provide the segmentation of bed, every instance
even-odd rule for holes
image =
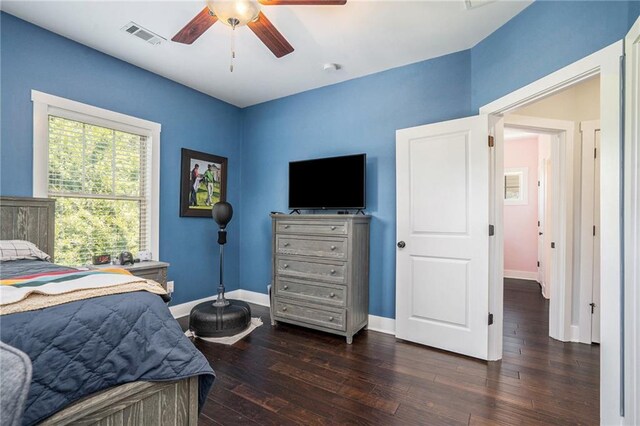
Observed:
[[[184,335],[163,301],[158,295],[143,291],[137,291],[78,300],[39,309],[0,315],[0,340],[25,352],[32,359],[33,375],[22,424],[179,425],[195,425],[201,408],[215,376],[207,360]],[[25,240],[34,244],[53,258],[54,218],[55,201],[51,199],[0,197],[0,240]],[[4,280],[32,273],[56,274],[66,272],[53,263],[36,260],[14,260],[0,263],[0,276]]]

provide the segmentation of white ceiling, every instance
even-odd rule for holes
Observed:
[[[192,46],[171,42],[170,38],[204,7],[204,1],[4,1],[0,3],[2,10],[66,37],[240,107],[244,107],[342,81],[470,48],[494,31],[530,4],[530,0],[493,2],[467,10],[463,0],[437,1],[367,1],[349,0],[345,6],[264,6],[262,10],[296,50],[292,53],[278,60],[246,26],[236,30],[236,60],[233,74],[229,71],[231,36],[232,30],[219,22],[212,26]],[[166,42],[153,46],[120,30],[130,20],[166,38]],[[341,64],[342,70],[331,73],[323,72],[322,65],[330,62]]]

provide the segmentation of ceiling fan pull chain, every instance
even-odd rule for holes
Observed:
[[[231,44],[231,55],[230,68],[230,72],[233,72],[234,68],[235,50],[235,29],[236,25],[232,25]]]

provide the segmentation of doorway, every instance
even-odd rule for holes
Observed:
[[[599,296],[599,180],[599,158],[596,147],[599,142],[600,124],[600,78],[595,76],[505,115],[505,124],[503,148],[504,188],[503,234],[504,238],[504,277],[535,281],[540,285],[543,296],[549,300],[549,336],[557,340],[587,343],[599,342],[600,301]]]

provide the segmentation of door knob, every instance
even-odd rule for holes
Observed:
[[[400,248],[404,248],[406,245],[407,244],[403,241],[399,241],[397,244],[397,247]]]

